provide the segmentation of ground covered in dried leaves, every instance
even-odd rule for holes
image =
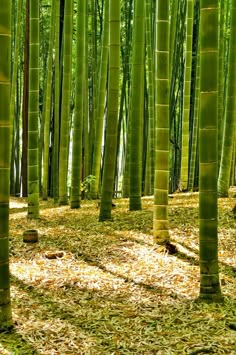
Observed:
[[[235,199],[219,199],[219,251],[222,291],[225,297],[224,304],[204,304],[195,302],[199,290],[198,244],[198,194],[176,194],[170,201],[170,222],[172,242],[177,245],[179,252],[172,256],[153,244],[152,237],[153,198],[143,198],[143,211],[128,212],[128,199],[115,199],[116,206],[113,212],[113,221],[105,222],[98,222],[97,201],[84,201],[80,210],[72,210],[67,206],[59,207],[53,205],[52,201],[41,202],[41,218],[37,221],[29,221],[26,217],[26,201],[14,198],[11,202],[10,226],[11,284],[12,303],[15,326],[10,334],[0,333],[0,354],[26,355],[31,354],[55,355],[78,354],[199,354],[236,354],[236,331],[229,328],[229,324],[236,321],[236,221],[232,212]],[[39,233],[39,242],[34,244],[23,243],[22,236],[25,229],[37,229]]]

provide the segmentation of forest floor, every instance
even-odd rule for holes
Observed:
[[[196,302],[199,292],[198,237],[198,194],[174,194],[170,202],[169,212],[171,236],[172,243],[176,244],[179,252],[172,256],[152,242],[153,198],[143,197],[143,211],[129,212],[127,199],[114,199],[116,206],[113,210],[113,220],[108,222],[98,222],[98,210],[96,201],[83,201],[81,209],[72,211],[68,206],[54,206],[52,201],[40,201],[41,215],[39,221],[28,220],[26,216],[27,205],[25,199],[12,199],[10,215],[10,254],[11,288],[14,328],[10,333],[0,333],[0,354],[26,355],[31,354],[56,355],[76,354],[106,355],[131,354],[236,354],[236,331],[229,328],[229,324],[236,321],[236,220],[232,210],[236,199],[219,199],[219,248],[220,274],[224,304],[205,304]],[[39,243],[23,243],[22,234],[27,229],[37,229],[39,233]]]

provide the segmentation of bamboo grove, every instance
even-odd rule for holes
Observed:
[[[11,2],[4,0],[0,12],[0,182],[0,212],[1,216],[0,237],[0,326],[11,324],[9,292],[8,249],[8,217],[9,195],[28,197],[28,218],[34,219],[40,216],[39,199],[53,198],[55,203],[61,205],[70,204],[70,208],[80,208],[82,198],[101,199],[99,217],[100,222],[112,218],[112,197],[128,197],[130,211],[142,209],[142,195],[154,195],[153,235],[156,243],[165,244],[170,242],[168,211],[168,194],[178,191],[199,191],[201,300],[222,300],[217,259],[217,196],[228,197],[228,187],[236,183],[235,163],[236,159],[235,77],[236,0],[128,0],[111,1],[107,0],[15,0]]]

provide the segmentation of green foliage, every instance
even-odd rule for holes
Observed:
[[[81,182],[81,192],[83,192],[87,194],[87,196],[90,196],[90,191],[91,185],[95,182],[96,178],[94,175],[88,175],[88,176],[84,178],[83,182]]]

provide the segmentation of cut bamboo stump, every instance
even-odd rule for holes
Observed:
[[[45,253],[45,257],[48,259],[54,259],[61,258],[63,257],[65,253],[62,251],[49,251]]]
[[[33,230],[27,230],[23,232],[23,242],[28,243],[34,243],[38,242],[38,232],[39,231],[31,229]]]

